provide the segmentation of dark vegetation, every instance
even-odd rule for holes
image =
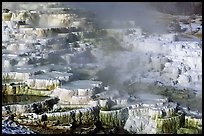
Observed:
[[[179,15],[194,15],[192,14],[202,15],[202,2],[154,2],[150,4],[152,5],[158,10],[165,13]]]

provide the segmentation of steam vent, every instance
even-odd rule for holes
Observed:
[[[108,13],[101,15],[103,11],[97,11],[97,4],[95,8],[83,7],[82,3],[70,3],[58,2],[60,3],[3,2],[2,9],[2,134],[202,134],[202,18],[199,14],[189,15],[176,15],[162,12],[149,8],[150,5],[146,4],[138,6],[133,9],[140,10],[127,15],[135,15],[135,17],[122,19],[123,13],[127,10],[120,7],[117,16]],[[147,7],[145,12],[139,11]],[[116,6],[111,7],[117,9],[117,3]],[[77,7],[76,4],[82,5]]]

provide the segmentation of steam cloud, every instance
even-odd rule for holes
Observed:
[[[135,21],[136,25],[141,27],[149,32],[154,32],[161,33],[166,32],[166,24],[165,22],[161,22],[161,16],[159,12],[157,12],[156,8],[149,3],[145,2],[79,2],[75,3],[71,2],[67,3],[61,4],[65,6],[67,5],[80,8],[86,9],[95,13],[98,20],[113,20],[124,21],[131,20]]]
[[[135,21],[135,25],[141,27],[142,29],[152,33],[166,33],[166,23],[161,21],[161,15],[150,3],[134,2],[121,3],[123,2],[107,2],[109,3],[101,2],[64,2],[59,4],[60,6],[69,7],[73,7],[85,9],[95,13],[96,17],[99,22],[103,20],[111,20],[126,21],[131,20]],[[140,61],[147,58],[142,58],[138,56],[138,55],[131,51],[125,51],[113,52],[107,56],[106,53],[102,50],[95,55],[102,70],[99,74],[99,79],[117,89],[123,89],[124,87],[123,85],[125,81],[130,80],[137,73],[144,69]],[[22,2],[16,5],[16,3],[3,3],[3,8],[24,9],[39,9],[42,3],[34,4],[30,3],[30,6],[21,6]],[[107,46],[112,46],[110,45],[104,45]]]
[[[142,29],[152,33],[166,33],[166,26],[165,22],[160,21],[161,14],[149,3],[134,2],[124,3],[119,2],[115,3],[95,3],[89,2],[87,3],[67,3],[63,4],[79,8],[83,8],[93,12],[96,14],[97,19],[102,21],[105,20],[112,20],[123,21],[134,20],[136,26],[142,28]],[[141,73],[145,71],[143,63],[147,62],[146,58],[145,58],[144,54],[138,54],[133,51],[114,51],[107,55],[104,50],[98,50],[94,53],[97,60],[101,70],[98,74],[99,80],[103,81],[104,85],[111,85],[112,88],[123,91],[127,89],[127,87],[125,84],[135,78],[134,76],[141,72]],[[117,44],[118,48],[120,48],[121,44]],[[112,46],[110,45],[103,45],[106,46]],[[137,91],[139,90],[134,90]]]

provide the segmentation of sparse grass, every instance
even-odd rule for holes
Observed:
[[[202,33],[196,33],[194,34],[190,33],[186,33],[188,37],[188,34],[190,36],[194,36],[202,40]]]
[[[202,33],[197,33],[193,35],[200,39],[202,40]]]

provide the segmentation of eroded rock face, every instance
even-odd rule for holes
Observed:
[[[153,75],[158,78],[156,79],[161,82],[165,85],[169,85],[174,86],[180,88],[193,88],[199,91],[202,90],[198,85],[202,79],[197,77],[200,77],[201,67],[202,62],[201,59],[202,54],[200,45],[200,41],[175,41],[175,37],[179,37],[179,35],[172,34],[168,34],[159,36],[150,36],[145,39],[141,36],[144,34],[138,33],[138,29],[132,29],[136,31],[128,35],[125,35],[124,40],[124,45],[127,45],[125,48],[130,48],[128,45],[131,45],[131,48],[136,53],[140,53],[142,54],[138,58],[141,62],[145,61],[147,63],[141,63],[147,68],[139,73],[146,73],[147,78]],[[149,58],[149,62],[142,59],[144,58]],[[144,48],[146,53],[143,53],[140,52],[144,52]],[[159,72],[159,75],[156,73]],[[151,48],[148,47],[151,46]],[[140,37],[138,38],[135,37]]]
[[[118,110],[106,111],[100,110],[99,116],[100,118],[100,122],[101,120],[102,124],[108,127],[123,127],[128,117],[128,108],[123,108]]]
[[[59,81],[58,80],[46,79],[28,79],[26,82],[26,83],[30,88],[35,89],[39,89],[52,90],[58,86],[59,86]]]
[[[59,87],[53,90],[53,94],[52,92],[51,96],[58,96],[58,97],[60,100],[60,102],[70,104],[88,104],[89,102],[96,93],[98,93],[99,89],[102,89],[102,82],[98,81],[80,80],[76,81],[73,81],[69,83],[64,85],[64,86]]]
[[[13,113],[17,114],[26,113],[32,112],[33,113],[37,113],[37,114],[41,113],[45,111],[47,111],[53,108],[54,104],[58,103],[58,100],[60,99],[56,98],[47,98],[46,100],[38,102],[33,103],[26,105],[22,105],[18,104],[12,105],[3,106],[2,109],[2,113],[5,114],[4,116],[9,113]]]
[[[22,82],[28,79],[30,74],[31,73],[25,73],[13,72],[9,72],[7,73],[3,73],[2,76],[2,80],[9,81],[7,80],[11,80],[22,81]]]

